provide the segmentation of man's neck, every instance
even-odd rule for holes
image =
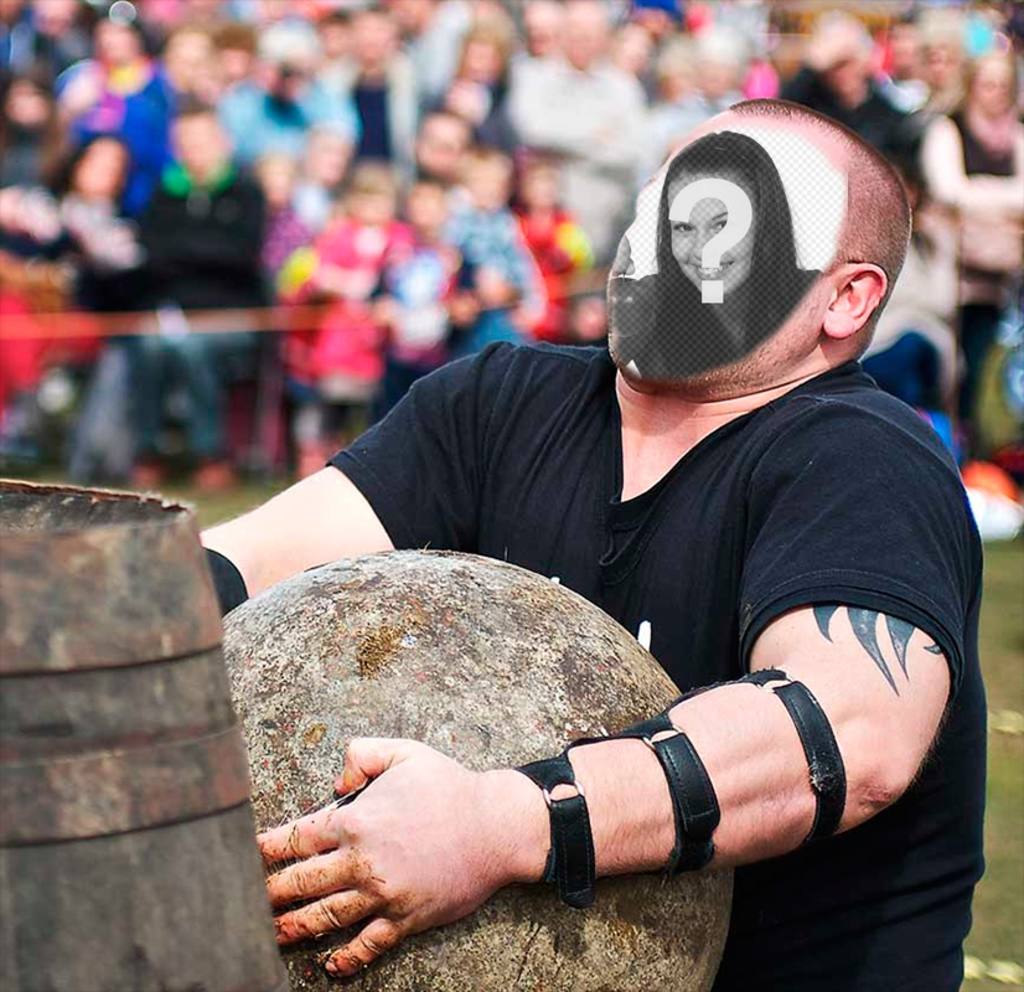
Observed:
[[[616,396],[620,411],[623,484],[621,498],[627,500],[650,489],[686,454],[706,437],[722,426],[769,403],[822,372],[816,368],[789,381],[736,397],[704,400],[683,397],[669,392],[647,393],[637,390],[618,372],[616,376]]]

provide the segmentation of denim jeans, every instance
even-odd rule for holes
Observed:
[[[153,335],[132,339],[138,449],[142,456],[156,454],[168,396],[175,385],[184,388],[188,402],[185,425],[189,450],[195,457],[203,459],[219,458],[225,456],[225,398],[227,384],[251,372],[256,349],[255,334],[244,333],[192,334],[172,337]]]

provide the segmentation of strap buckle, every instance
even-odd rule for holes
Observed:
[[[553,807],[553,804],[568,801],[577,798],[586,799],[586,794],[581,782],[566,780],[553,783],[550,787],[546,786],[541,786],[541,792],[545,802],[549,810]],[[563,796],[557,799],[552,796],[553,791],[564,785],[575,790],[575,795],[569,796]]]

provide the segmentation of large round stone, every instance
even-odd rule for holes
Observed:
[[[348,740],[358,735],[420,739],[475,769],[512,766],[557,753],[571,739],[608,733],[662,710],[677,692],[658,664],[624,629],[579,595],[521,568],[468,554],[405,551],[349,559],[303,573],[250,600],[227,617],[224,643],[235,703],[248,743],[257,824],[262,829],[300,815],[328,800]],[[409,939],[356,982],[362,992],[648,992],[655,989],[694,992],[710,988],[725,940],[731,896],[731,872],[713,871],[663,880],[659,874],[599,880],[596,906],[584,911],[568,909],[547,885],[509,887],[463,921]],[[325,952],[342,943],[344,935],[325,938],[285,953],[294,992],[336,988],[320,966]]]

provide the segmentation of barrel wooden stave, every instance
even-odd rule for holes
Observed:
[[[14,992],[286,992],[287,982],[274,940],[254,831],[244,747],[232,707],[221,653],[219,616],[194,521],[184,509],[133,495],[0,482],[0,784],[5,813],[0,824],[0,989]]]
[[[6,889],[0,984],[4,992],[139,992],[285,992],[287,985],[269,933],[261,865],[255,845],[251,809],[247,804],[188,822],[91,839],[0,849],[0,883]]]

